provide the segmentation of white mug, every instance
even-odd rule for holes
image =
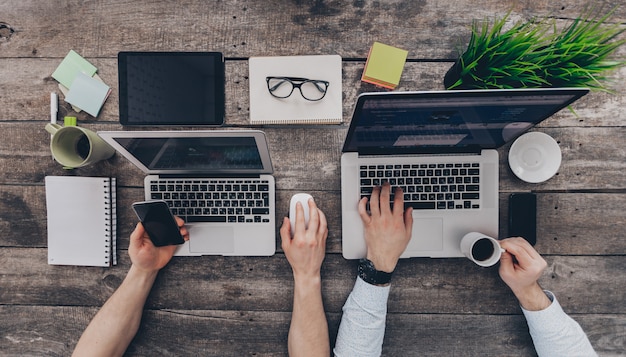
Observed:
[[[498,240],[478,232],[471,232],[462,237],[460,248],[464,255],[478,265],[484,267],[489,267],[494,265],[499,261],[502,254],[505,250],[501,248]]]

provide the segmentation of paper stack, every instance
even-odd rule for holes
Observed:
[[[363,74],[361,80],[372,84],[390,89],[394,89],[399,83],[400,79],[408,53],[408,51],[387,45],[375,41],[370,50]]]
[[[110,87],[105,84],[96,73],[98,69],[74,51],[72,49],[52,74],[52,77],[59,82],[59,87],[65,96],[65,101],[71,104],[74,110],[78,112],[83,110],[96,118],[102,106],[111,92]]]

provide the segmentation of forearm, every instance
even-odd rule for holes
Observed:
[[[292,357],[297,356],[322,356],[327,357],[330,353],[330,346],[327,322],[322,301],[321,286],[321,277],[315,278],[295,279],[293,310],[288,340],[289,355]]]
[[[122,356],[138,330],[143,312],[144,305],[158,272],[144,272],[132,266],[121,285],[107,301],[89,324],[77,344],[72,356]]]
[[[380,356],[384,337],[388,295],[390,290],[389,286],[383,287],[371,285],[365,282],[358,277],[354,288],[347,300],[343,308],[343,314],[338,333],[334,352],[336,356]]]
[[[567,315],[562,309],[559,303],[551,292],[547,291],[544,294],[551,303],[547,308],[539,311],[531,311],[526,309],[522,309],[526,318],[536,351],[539,356],[597,356],[585,333],[577,322]]]

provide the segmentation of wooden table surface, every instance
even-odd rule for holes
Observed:
[[[288,200],[295,192],[311,192],[329,219],[327,255],[323,265],[323,296],[333,345],[345,300],[356,277],[356,264],[341,257],[340,152],[357,94],[380,89],[359,81],[369,48],[375,40],[409,50],[409,55],[398,90],[441,90],[443,76],[468,38],[472,20],[504,15],[510,9],[512,20],[552,17],[560,25],[582,13],[587,1],[533,2],[471,0],[313,1],[270,0],[266,1],[151,1],[7,0],[0,3],[0,355],[69,355],[86,325],[123,279],[129,267],[128,237],[136,221],[129,205],[143,198],[143,173],[120,155],[95,165],[67,172],[50,159],[49,135],[43,128],[49,117],[49,92],[59,92],[51,73],[71,48],[92,62],[113,90],[98,118],[78,113],[79,125],[95,130],[126,130],[118,122],[117,53],[123,50],[166,51],[222,51],[226,57],[226,128],[249,128],[248,56],[339,54],[343,59],[343,125],[254,127],[266,131],[275,169],[277,192],[277,218],[288,212]],[[512,174],[506,162],[509,145],[500,149],[500,232],[503,237],[507,229],[507,199],[510,192],[536,191],[538,198],[538,249],[549,265],[539,283],[555,292],[565,310],[582,325],[599,354],[606,356],[624,355],[626,348],[626,240],[624,234],[626,199],[626,95],[626,68],[612,74],[614,93],[591,93],[574,104],[576,115],[565,109],[535,128],[556,138],[564,155],[559,174],[543,184],[525,184]],[[134,355],[286,356],[287,336],[291,314],[293,286],[291,269],[280,248],[277,226],[277,253],[271,257],[177,257],[161,272],[148,299],[141,329],[126,354]],[[435,356],[467,355],[530,356],[535,354],[520,307],[494,268],[479,268],[466,259],[414,259],[400,261],[391,291],[383,355],[390,356],[430,355]],[[44,177],[48,175],[111,176],[118,178],[118,265],[111,268],[48,266]],[[620,7],[612,20],[626,23],[626,6]],[[59,117],[76,114],[61,100]],[[626,48],[619,48],[619,54],[626,57]]]

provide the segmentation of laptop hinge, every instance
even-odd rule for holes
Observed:
[[[259,178],[261,174],[241,174],[237,173],[227,174],[209,174],[203,173],[205,174],[157,174],[161,178],[168,178],[166,179],[175,178],[173,179],[180,178],[197,178],[201,179],[214,178]]]
[[[358,153],[359,157],[364,156],[399,156],[422,155],[480,155],[483,148],[474,146],[470,147],[448,148],[444,151],[444,150],[437,152],[437,150],[431,147],[429,148],[405,148],[407,149],[399,148],[359,148]]]

